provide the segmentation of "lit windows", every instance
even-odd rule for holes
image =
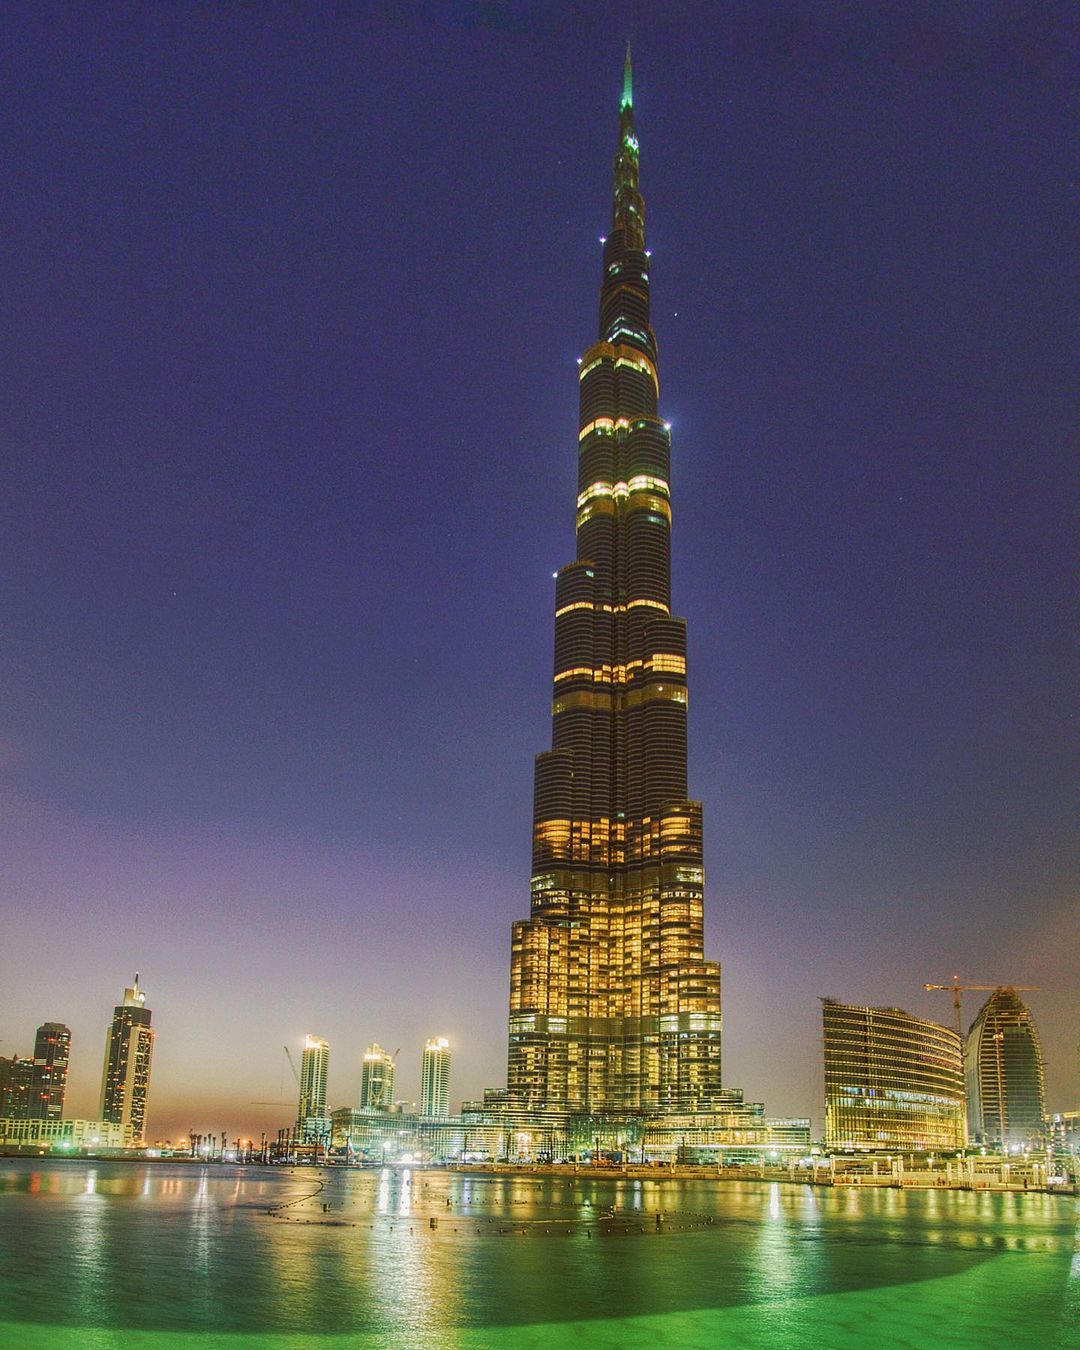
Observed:
[[[686,662],[685,657],[676,654],[662,653],[655,653],[648,663],[649,668],[656,672],[686,674]]]

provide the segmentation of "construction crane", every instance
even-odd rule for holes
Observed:
[[[288,1045],[284,1045],[283,1050],[299,1090],[300,1084],[300,1077],[294,1062]]]
[[[1001,988],[1009,988],[1015,991],[1036,992],[1041,988],[1037,986],[1030,986],[976,983],[962,983],[958,976],[954,976],[950,984],[924,983],[924,989],[928,991],[939,991],[952,992],[955,1017],[955,1029],[958,1035],[962,1035],[961,1008],[961,991],[995,991]]]
[[[300,1084],[300,1078],[288,1046],[284,1044],[283,1051],[299,1090]],[[252,1102],[251,1105],[262,1106],[294,1106],[295,1103],[285,1100],[277,1101]],[[284,1080],[282,1079],[281,1091],[284,1092]]]

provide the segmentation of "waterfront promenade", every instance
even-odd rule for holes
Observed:
[[[901,1157],[845,1156],[815,1159],[807,1167],[795,1162],[783,1164],[740,1164],[721,1166],[625,1164],[607,1167],[505,1163],[470,1164],[453,1169],[464,1174],[486,1174],[546,1177],[600,1175],[654,1180],[665,1179],[723,1182],[761,1182],[816,1186],[849,1186],[939,1190],[1023,1192],[1040,1191],[1055,1195],[1074,1196],[1080,1194],[1075,1163],[1048,1166],[1045,1162],[1016,1161],[970,1157],[932,1163],[922,1159],[908,1161]]]

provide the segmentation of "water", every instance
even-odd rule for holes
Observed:
[[[496,1347],[823,1347],[1080,1347],[1080,1258],[1074,1257],[1077,1201],[1042,1195],[812,1188],[761,1183],[621,1179],[613,1176],[521,1177],[390,1170],[385,1172],[36,1160],[0,1161],[0,1346],[31,1350],[351,1350]]]

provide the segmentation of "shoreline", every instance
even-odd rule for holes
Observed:
[[[901,1176],[839,1171],[833,1176],[827,1168],[818,1168],[816,1175],[800,1174],[785,1168],[749,1166],[727,1167],[626,1165],[602,1167],[583,1165],[472,1164],[454,1165],[416,1163],[354,1164],[301,1161],[275,1163],[185,1157],[155,1157],[127,1154],[71,1154],[35,1153],[0,1150],[0,1160],[55,1164],[109,1163],[208,1167],[253,1168],[287,1174],[300,1170],[307,1172],[380,1172],[385,1166],[405,1170],[469,1177],[513,1177],[573,1181],[591,1180],[673,1182],[753,1183],[831,1189],[955,1192],[983,1194],[1047,1195],[1068,1198],[1080,1197],[1080,1184],[1052,1186],[977,1174],[974,1181],[947,1180],[942,1173],[912,1171]]]

